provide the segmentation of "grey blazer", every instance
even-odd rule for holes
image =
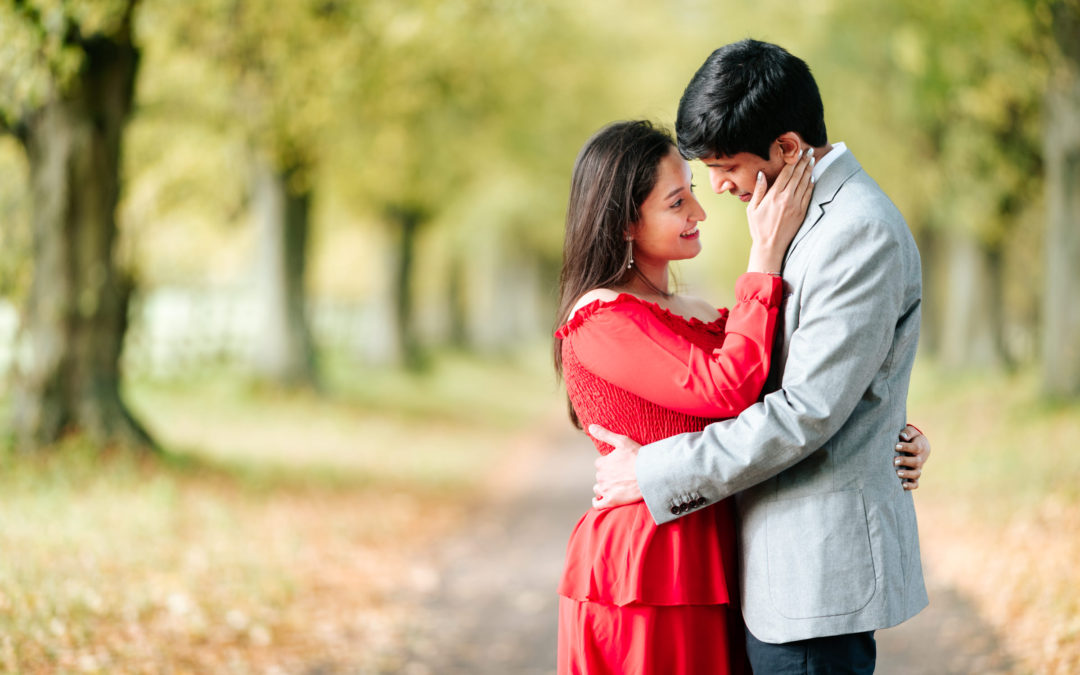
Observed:
[[[892,463],[897,435],[905,425],[908,384],[918,338],[921,297],[920,258],[912,237],[900,213],[849,151],[837,157],[817,181],[805,221],[788,250],[784,263],[785,299],[766,396],[736,418],[712,424],[700,433],[683,434],[640,448],[636,474],[647,505],[657,523],[663,523],[737,493],[741,535],[741,606],[748,629],[760,640],[775,643],[880,629],[905,621],[927,605],[912,494],[903,490]]]

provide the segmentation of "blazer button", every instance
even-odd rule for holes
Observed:
[[[679,507],[677,506],[673,506],[670,508],[670,512],[674,515],[676,515],[680,513]]]

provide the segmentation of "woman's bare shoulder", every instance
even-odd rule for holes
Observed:
[[[683,302],[687,312],[684,316],[692,316],[706,322],[714,321],[719,318],[720,314],[719,310],[711,303],[703,299],[693,296],[681,295],[679,299]]]
[[[610,302],[614,300],[621,294],[614,290],[606,288],[597,288],[589,291],[580,297],[571,310],[567,319],[568,320],[574,316],[578,310],[593,302],[597,301]]]

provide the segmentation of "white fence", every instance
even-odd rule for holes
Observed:
[[[5,300],[0,299],[0,380],[3,380],[5,375],[10,372],[14,364],[15,344],[15,338],[18,327],[18,315],[15,307]]]
[[[259,320],[253,294],[244,289],[161,287],[136,297],[131,308],[131,318],[122,356],[125,373],[169,377],[200,369],[224,367],[241,370],[249,368],[259,327]],[[309,312],[313,337],[319,349],[336,351],[362,362],[385,362],[393,357],[393,333],[387,313],[369,305],[336,301],[314,301]],[[0,379],[5,379],[13,370],[17,356],[18,311],[10,302],[0,299]]]

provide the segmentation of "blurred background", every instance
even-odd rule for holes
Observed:
[[[991,8],[964,0],[703,1],[507,0],[3,0],[0,9],[0,549],[0,671],[19,672],[440,672],[438,648],[422,645],[424,607],[446,582],[439,547],[473,528],[476,515],[527,482],[534,490],[562,446],[586,457],[592,445],[572,433],[549,359],[565,203],[574,156],[593,131],[615,119],[646,118],[670,127],[682,88],[713,48],[747,36],[779,43],[809,63],[821,87],[831,141],[844,141],[906,215],[925,264],[923,330],[908,416],[930,436],[934,452],[916,499],[932,596],[956,598],[989,630],[1009,672],[1072,673],[1080,669],[1080,214],[1080,1],[1002,0]],[[682,289],[727,306],[750,244],[741,204],[702,190],[704,254],[677,270]],[[552,541],[556,565],[575,518],[560,515]],[[990,672],[983,668],[927,662],[914,672]],[[575,477],[585,490],[571,512],[588,508],[590,475]],[[547,614],[524,596],[517,609]]]

